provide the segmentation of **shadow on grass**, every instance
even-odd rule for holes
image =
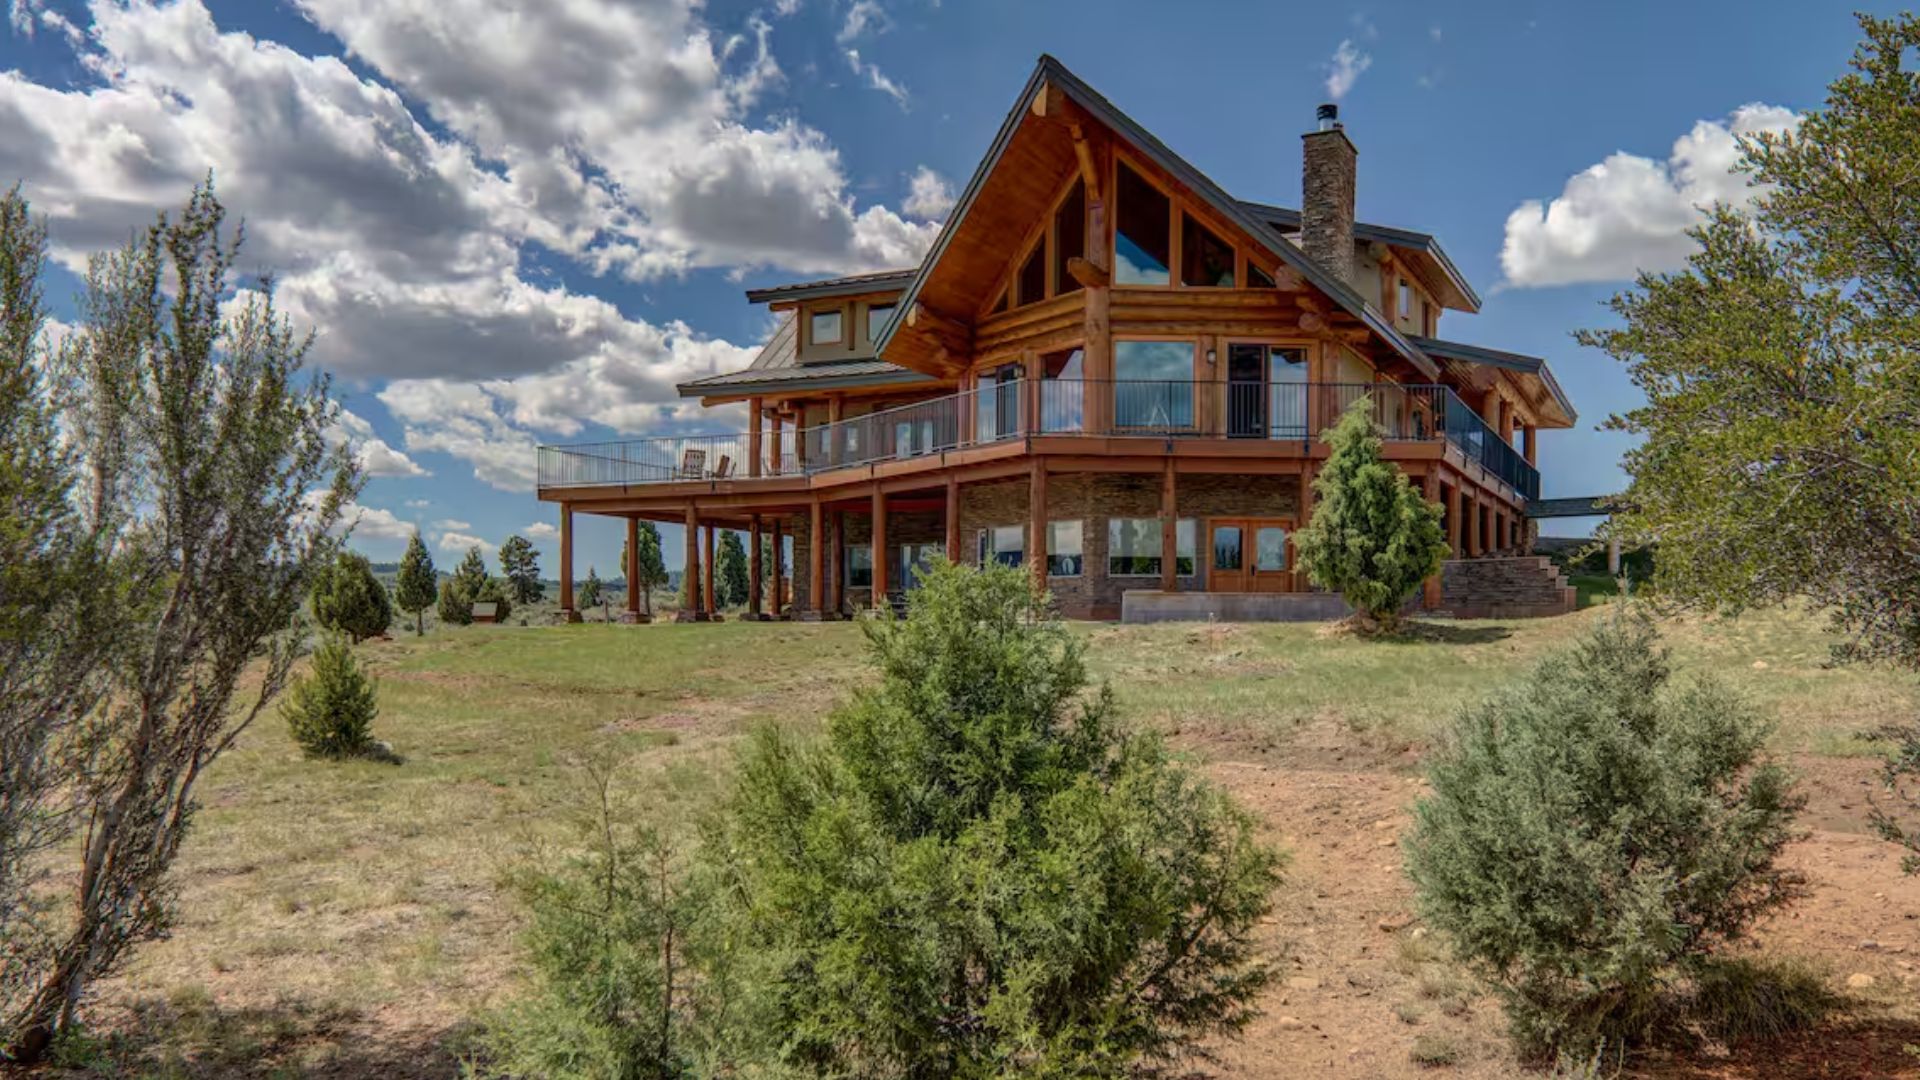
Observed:
[[[1464,646],[1489,644],[1508,639],[1512,636],[1511,628],[1499,625],[1468,625],[1444,621],[1411,619],[1404,622],[1399,632],[1370,639],[1386,644],[1435,644]]]
[[[290,1001],[268,1006],[229,1007],[220,1005],[201,989],[179,991],[165,999],[143,998],[104,1020],[101,1026],[65,1043],[57,1053],[58,1066],[39,1075],[77,1080],[129,1076],[205,1080],[324,1078],[331,1080],[452,1080],[462,1074],[458,1049],[465,1040],[465,1029],[424,1028],[400,1031],[384,1030],[358,1010]]]

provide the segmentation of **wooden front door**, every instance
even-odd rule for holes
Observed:
[[[1293,525],[1291,519],[1271,518],[1209,519],[1209,559],[1208,590],[1216,592],[1290,592],[1296,589],[1291,540]]]

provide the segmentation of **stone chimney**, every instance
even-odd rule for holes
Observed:
[[[1355,275],[1354,235],[1357,150],[1337,118],[1337,104],[1327,103],[1318,106],[1316,130],[1303,134],[1303,167],[1301,248],[1312,260],[1343,283],[1352,286]]]

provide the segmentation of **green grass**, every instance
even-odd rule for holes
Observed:
[[[657,804],[680,798],[669,774],[723,775],[729,744],[760,721],[809,729],[866,678],[858,626],[728,623],[715,625],[470,627],[361,647],[382,685],[376,732],[405,759],[400,765],[305,760],[271,712],[211,772],[199,791],[202,810],[180,860],[181,920],[171,938],[145,948],[105,997],[120,1016],[192,1019],[156,1028],[148,1062],[175,1062],[195,1038],[261,1044],[266,1059],[302,1063],[316,1046],[351,1045],[357,1023],[445,1033],[512,985],[519,914],[501,886],[504,871],[536,847],[557,843],[585,797],[584,758],[617,759],[627,780]],[[1123,715],[1163,729],[1203,758],[1269,754],[1276,763],[1309,765],[1317,747],[1394,752],[1423,747],[1451,716],[1606,614],[1602,609],[1554,620],[1445,624],[1396,642],[1330,635],[1317,625],[1082,627],[1095,675],[1112,682]],[[1866,752],[1855,736],[1914,710],[1914,688],[1892,673],[1827,667],[1828,639],[1805,617],[1781,613],[1728,622],[1670,619],[1666,626],[1682,670],[1722,674],[1779,716],[1782,751],[1848,755]],[[1456,987],[1435,986],[1435,999],[1452,999]]]

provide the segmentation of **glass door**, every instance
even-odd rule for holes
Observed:
[[[1209,554],[1208,592],[1290,592],[1296,589],[1291,543],[1292,519],[1264,518],[1211,519],[1208,524]]]
[[[1239,520],[1215,520],[1209,522],[1209,570],[1206,589],[1213,592],[1247,592],[1248,578],[1245,546],[1246,531],[1244,522]]]

